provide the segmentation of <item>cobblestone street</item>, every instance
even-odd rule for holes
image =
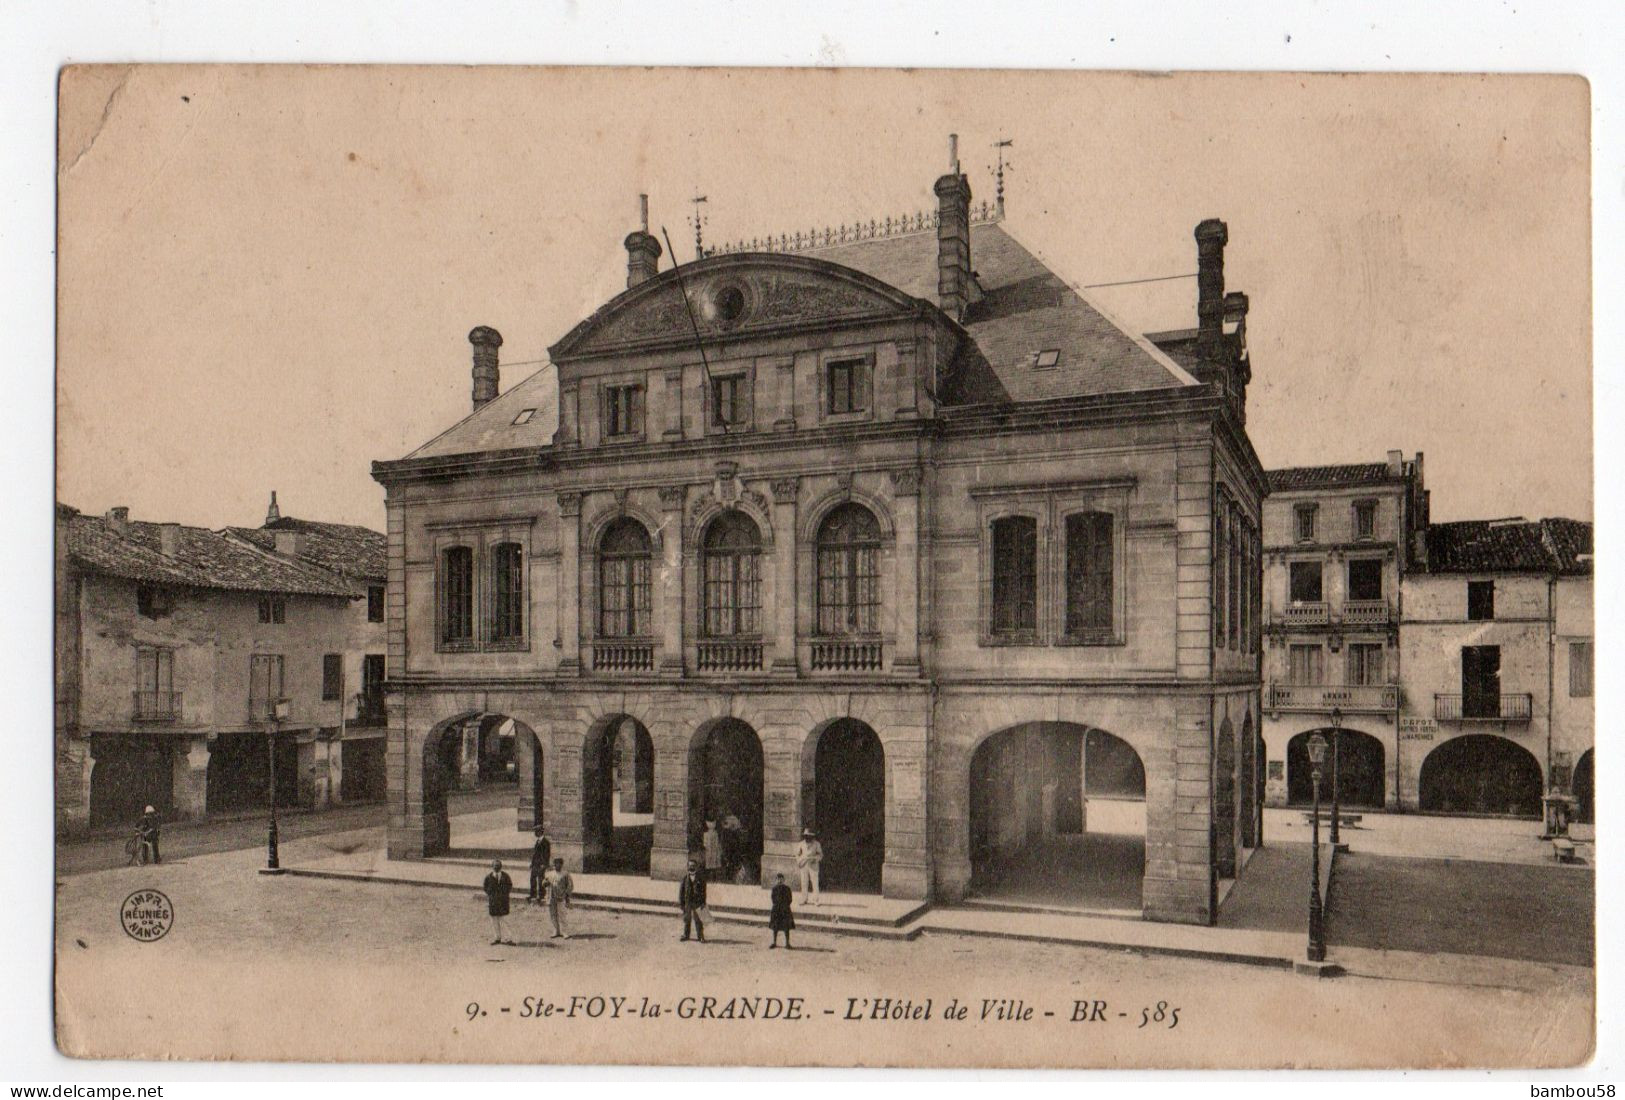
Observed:
[[[665,1010],[701,1012],[707,996],[718,1013],[735,997],[775,997],[800,1003],[806,1061],[909,1062],[911,1037],[950,1038],[947,1061],[973,1061],[976,1047],[996,1042],[1013,1060],[1039,1050],[1057,1064],[1108,1066],[1210,1062],[1239,1065],[1358,1065],[1375,1050],[1390,1064],[1479,1065],[1577,1061],[1589,1046],[1591,973],[1572,967],[1524,968],[1522,981],[1472,987],[1351,977],[1320,983],[1279,970],[1105,950],[928,933],[910,944],[818,933],[798,934],[796,951],[770,951],[761,928],[718,922],[707,944],[680,943],[678,919],[577,909],[569,941],[550,939],[544,912],[517,905],[509,927],[515,946],[493,947],[476,868],[465,891],[259,875],[264,853],[257,849],[179,857],[153,868],[119,868],[60,879],[58,982],[62,1044],[68,1052],[140,1053],[148,1019],[172,1055],[202,1054],[226,1037],[259,1056],[365,1060],[409,1048],[415,1056],[478,1061],[568,1060],[592,1050],[625,1061],[748,1061],[768,1057],[772,1033],[692,1019],[660,1028],[632,1014],[645,996]],[[161,941],[139,944],[119,927],[119,905],[132,891],[162,889],[175,906],[174,929]],[[876,1000],[932,1001],[932,1019],[847,1021],[849,998]],[[594,995],[625,998],[619,1019],[558,1016],[534,1018],[536,1006]],[[305,860],[358,843],[376,843],[374,830],[294,838],[284,849],[288,860]],[[1031,1021],[980,1019],[983,1000],[1014,996],[1036,1011]],[[1502,1040],[1540,1022],[1540,1050],[1510,1050]],[[1181,1011],[1176,1027],[1138,1026],[1160,1001]],[[1076,1000],[1107,1002],[1101,1020],[1070,1023]],[[963,1023],[940,1018],[955,997],[971,1008]],[[603,1045],[603,1027],[625,1036],[622,1046]],[[275,1028],[251,1026],[273,1014]]]

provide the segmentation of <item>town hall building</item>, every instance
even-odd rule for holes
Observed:
[[[737,822],[733,874],[742,882],[794,876],[794,847],[806,827],[822,838],[826,887],[940,901],[979,895],[1042,903],[1054,896],[1164,921],[1212,923],[1223,891],[1261,841],[1260,508],[1268,484],[1245,430],[1247,297],[1224,290],[1225,223],[1197,225],[1198,301],[1192,328],[1149,336],[1125,329],[1006,229],[1000,206],[976,206],[957,162],[935,183],[936,213],[762,242],[661,269],[662,246],[644,224],[626,237],[627,287],[551,346],[552,368],[501,390],[497,331],[474,328],[472,414],[406,457],[373,465],[387,492],[390,857],[432,857],[451,846],[446,745],[471,728],[513,724],[521,830],[542,821],[571,869],[678,878],[710,822]]]

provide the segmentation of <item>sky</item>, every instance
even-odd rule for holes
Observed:
[[[708,243],[931,209],[953,131],[976,199],[993,198],[993,142],[1010,139],[1006,228],[1074,283],[1090,284],[1194,273],[1193,226],[1208,216],[1228,222],[1227,287],[1250,295],[1248,433],[1266,467],[1382,460],[1388,450],[1424,451],[1434,519],[1592,514],[1588,99],[1578,78],[1008,73],[952,71],[214,67],[72,68],[62,76],[59,179],[58,499],[90,512],[126,504],[134,517],[212,526],[259,523],[272,488],[285,515],[383,527],[383,496],[369,463],[403,456],[469,412],[469,329],[487,324],[501,331],[504,390],[545,366],[546,348],[625,284],[624,239],[647,192],[654,231],[668,230],[682,260],[693,257],[692,197],[703,193]],[[1194,279],[1093,291],[1130,326],[1150,331],[1194,325]]]

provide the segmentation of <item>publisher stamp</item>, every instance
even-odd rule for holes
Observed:
[[[123,928],[130,937],[142,942],[151,942],[161,939],[170,931],[174,921],[174,908],[169,898],[159,890],[144,889],[131,893],[120,906],[120,920]]]

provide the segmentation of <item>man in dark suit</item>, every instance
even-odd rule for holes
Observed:
[[[537,904],[542,898],[544,878],[551,864],[551,841],[539,823],[534,830],[534,843],[530,858],[527,904]]]
[[[691,925],[699,942],[705,942],[703,912],[707,903],[707,885],[696,860],[690,860],[687,873],[680,883],[679,900],[683,917],[683,932],[681,940],[686,941],[690,939]]]

